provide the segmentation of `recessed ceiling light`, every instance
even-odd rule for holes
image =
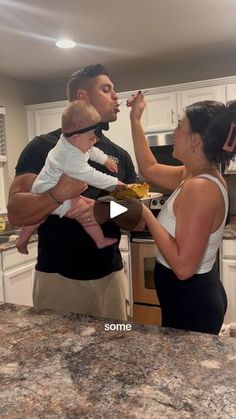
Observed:
[[[74,48],[76,45],[77,44],[73,41],[68,39],[61,39],[56,42],[56,46],[60,48]]]

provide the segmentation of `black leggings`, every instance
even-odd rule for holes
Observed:
[[[179,280],[172,270],[156,262],[155,271],[155,281],[156,291],[160,302],[162,313],[162,326],[213,334],[218,334],[223,323],[224,317],[227,307],[227,299],[226,294],[217,272],[215,264],[211,271],[204,274],[196,274],[186,280]]]

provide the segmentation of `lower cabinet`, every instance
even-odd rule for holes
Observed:
[[[3,303],[4,301],[4,297],[3,284],[3,280],[2,265],[2,261],[0,256],[0,303]]]
[[[161,309],[159,307],[143,305],[135,303],[133,306],[133,320],[135,323],[139,323],[162,326],[161,325],[162,317],[161,313]]]
[[[228,302],[228,306],[224,321],[225,324],[236,323],[236,240],[223,240],[222,244],[221,255],[221,279],[225,289],[227,296]]]
[[[6,303],[10,303],[31,306],[33,305],[32,296],[33,284],[35,268],[35,262],[31,262],[21,266],[5,271],[3,275],[3,279],[5,300]]]
[[[37,243],[31,243],[28,245],[29,255],[23,255],[18,252],[16,248],[6,250],[1,253],[1,268],[2,286],[3,294],[2,298],[5,303],[11,303],[15,304],[31,306],[33,305],[32,296],[33,285],[36,261],[37,253]]]

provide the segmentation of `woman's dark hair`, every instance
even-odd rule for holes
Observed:
[[[231,125],[232,122],[236,122],[236,101],[232,101],[225,105],[222,103],[215,101],[208,101],[208,100],[195,103],[186,107],[185,112],[189,120],[191,129],[193,133],[199,133],[202,138],[204,148],[204,152],[208,160],[216,164],[222,164],[223,169],[227,166],[231,160],[235,158],[236,150],[229,152],[224,150],[223,147],[230,131]]]
[[[69,101],[75,101],[77,98],[77,90],[80,89],[85,89],[87,88],[90,81],[94,78],[100,75],[106,75],[109,77],[108,71],[107,70],[103,65],[99,64],[94,64],[96,65],[91,65],[87,66],[80,70],[73,73],[72,74],[69,79],[67,85],[67,94]]]

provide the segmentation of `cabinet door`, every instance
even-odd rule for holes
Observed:
[[[232,161],[231,161],[229,166],[225,171],[224,173],[227,174],[228,172],[228,174],[232,173],[236,173],[236,160]]]
[[[67,103],[66,101],[60,101],[62,102],[57,102],[45,104],[36,105],[28,106],[26,107],[27,113],[28,135],[29,141],[37,135],[43,134],[57,129],[61,127],[61,116]]]
[[[10,303],[29,306],[33,306],[32,296],[33,284],[35,268],[35,261],[30,263],[26,264],[19,267],[8,270],[3,272],[3,279],[5,299],[5,303]]]
[[[179,113],[183,112],[184,108],[189,105],[195,102],[207,100],[214,100],[218,101],[225,102],[225,87],[223,86],[214,86],[210,87],[198,88],[187,90],[179,92]]]
[[[2,254],[2,267],[3,271],[6,271],[15,268],[15,267],[24,265],[32,261],[35,261],[37,257],[37,242],[32,242],[34,243],[29,243],[28,248],[28,253],[27,255],[19,253],[15,246],[14,248],[4,251]]]
[[[231,100],[236,100],[236,83],[231,83],[233,84],[228,84],[226,87],[226,103],[230,101]],[[229,166],[225,171],[225,173],[236,173],[236,159],[235,161],[231,161]]]
[[[222,266],[222,280],[227,296],[228,302],[228,306],[227,311],[225,317],[224,323],[229,324],[227,323],[236,322],[236,260],[230,259],[223,259]]]
[[[0,255],[0,303],[4,302],[5,298],[4,299],[3,284],[3,277],[2,268],[2,264],[1,253]]]
[[[162,93],[160,94],[149,95],[145,97],[147,105],[142,118],[142,121],[145,132],[151,132],[171,130],[176,126],[178,118],[177,111],[177,93]]]
[[[226,102],[233,100],[236,100],[236,83],[233,83],[226,86]]]
[[[126,99],[122,99],[122,103],[120,106],[120,111],[118,114],[117,121],[109,124],[109,130],[107,134],[108,138],[128,152],[131,158],[137,171],[137,164],[134,151],[131,130],[130,118],[129,116],[130,112],[130,108],[127,108],[126,103]],[[106,131],[105,134],[106,136]]]
[[[5,213],[7,212],[6,207],[6,198],[5,187],[4,170],[3,163],[0,162],[0,215],[1,213]]]

